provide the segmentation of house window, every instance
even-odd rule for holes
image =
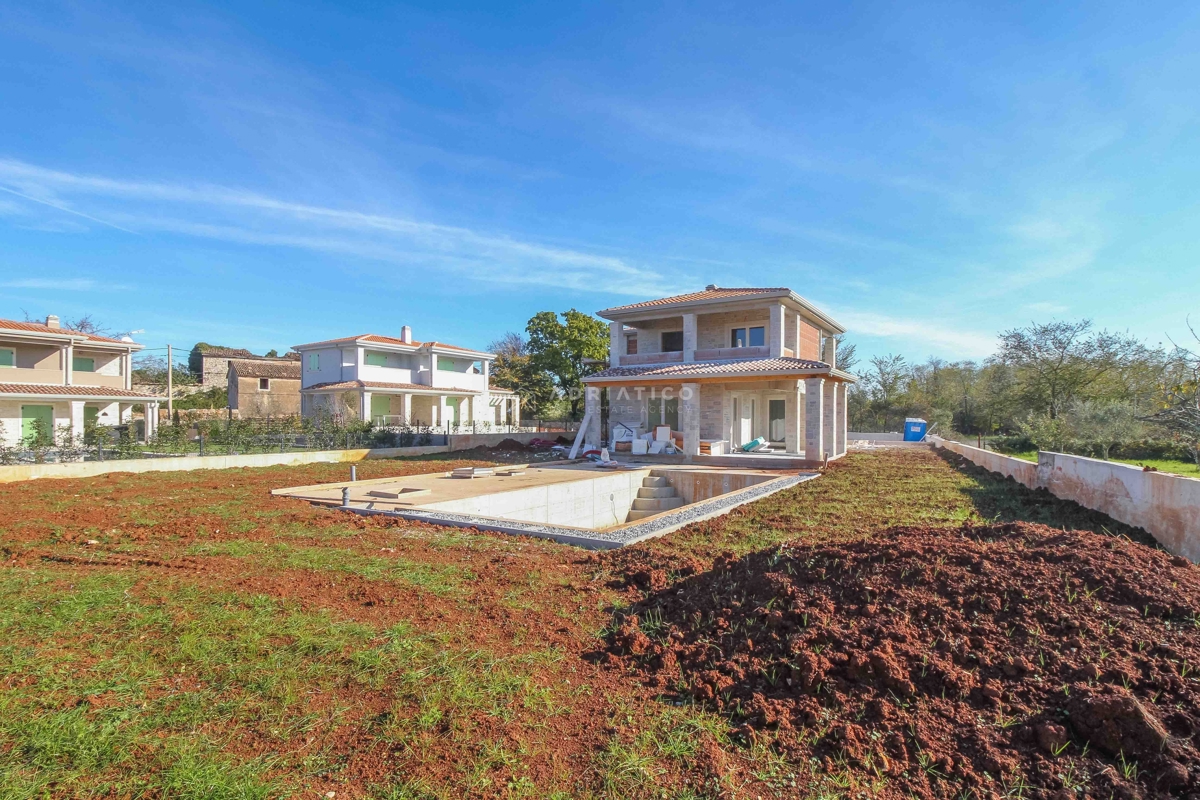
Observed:
[[[682,352],[683,348],[683,331],[672,331],[670,332],[663,332],[661,336],[661,348],[662,352]]]
[[[0,367],[15,367],[15,350],[11,348],[0,348]]]
[[[270,391],[270,378],[259,378],[258,383],[258,387],[260,391]]]
[[[319,353],[312,353],[308,355],[308,371],[318,371],[320,368]]]
[[[730,347],[734,348],[745,347],[760,347],[765,345],[765,327],[758,326],[747,328],[734,328],[731,330]]]
[[[387,356],[385,353],[377,352],[367,352],[365,355],[365,365],[374,366],[387,367]]]
[[[636,335],[626,336],[626,355],[637,355],[637,339]]]
[[[93,358],[74,356],[72,360],[72,370],[76,372],[95,372],[95,359]]]

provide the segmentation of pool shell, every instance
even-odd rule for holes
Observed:
[[[609,549],[660,536],[691,523],[728,513],[733,508],[817,477],[818,473],[630,463],[623,470],[603,470],[590,461],[545,465],[512,465],[497,467],[493,476],[458,479],[442,473],[276,489],[273,494],[339,507],[355,513],[386,515],[438,524],[541,537],[594,549]],[[664,477],[685,504],[629,523],[624,520],[646,477]],[[342,506],[343,489],[349,489],[349,505]]]

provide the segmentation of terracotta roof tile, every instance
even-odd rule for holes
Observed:
[[[768,294],[787,293],[791,291],[786,288],[776,287],[774,288],[716,288],[680,295],[613,307],[604,310],[600,313],[632,310],[707,300],[734,299]]]
[[[157,401],[163,399],[134,391],[106,387],[73,385],[73,386],[33,384],[6,384],[0,384],[0,395],[26,395],[30,394],[54,396],[69,396],[103,398],[126,398],[149,399]]]
[[[117,339],[93,334],[89,334],[65,328],[52,328],[41,323],[25,322],[4,319],[0,319],[0,330],[6,329],[57,335],[70,335],[80,337],[99,342],[118,343],[124,343]]]
[[[586,377],[585,382],[626,378],[664,378],[713,377],[768,373],[781,374],[817,373],[829,370],[829,366],[823,362],[804,359],[782,357],[780,358],[750,359],[734,361],[709,361],[610,368]]]
[[[229,363],[231,369],[235,370],[239,377],[287,379],[299,380],[301,376],[301,362],[291,359],[231,359]]]

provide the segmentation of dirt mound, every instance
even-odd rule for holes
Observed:
[[[665,586],[657,564],[646,564],[649,591],[609,637],[608,661],[629,664],[665,692],[680,691],[730,714],[745,736],[773,738],[790,757],[847,774],[880,796],[1200,797],[1200,756],[1191,739],[1200,729],[1200,616],[1200,569],[1167,554],[1122,539],[1024,524],[943,530],[893,529],[867,540],[837,545],[787,545],[737,559],[723,555],[709,570]]]

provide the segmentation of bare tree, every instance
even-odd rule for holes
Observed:
[[[1072,401],[1114,373],[1147,355],[1148,350],[1139,340],[1126,334],[1092,330],[1092,322],[1086,319],[1076,322],[1035,323],[1026,328],[1008,330],[1001,335],[999,361],[1015,368],[1018,392],[1026,409],[1048,413],[1051,418],[1057,417]]]

